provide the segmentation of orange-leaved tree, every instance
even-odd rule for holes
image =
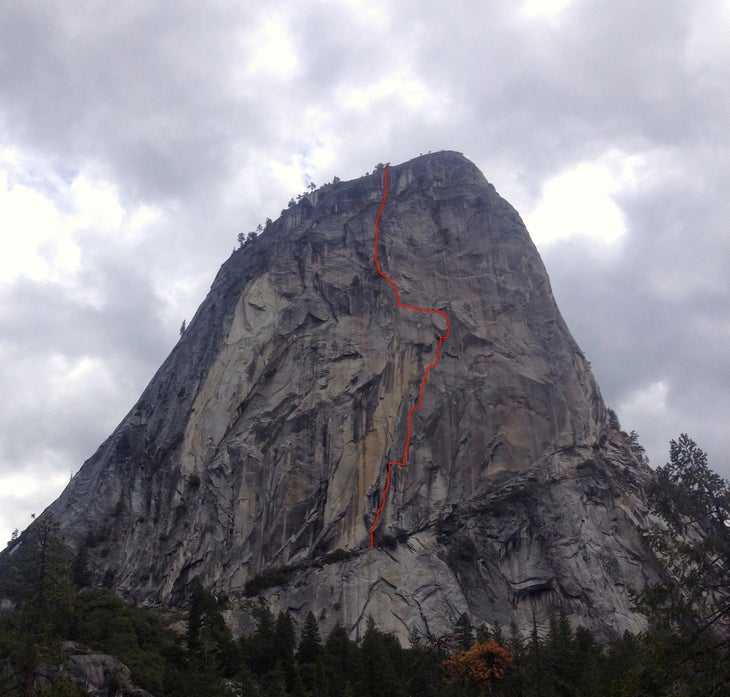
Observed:
[[[449,674],[449,682],[480,688],[486,686],[492,687],[502,677],[513,661],[513,657],[509,650],[492,640],[475,644],[467,650],[454,653],[451,657],[442,663]]]

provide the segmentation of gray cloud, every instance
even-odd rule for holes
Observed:
[[[730,103],[727,10],[715,0],[676,3],[574,0],[554,19],[523,17],[517,4],[463,0],[424,8],[420,2],[268,3],[252,7],[222,1],[54,5],[34,0],[7,0],[0,5],[0,149],[24,160],[27,173],[12,175],[7,186],[22,184],[52,199],[60,217],[75,214],[74,183],[80,175],[108,186],[124,212],[122,221],[100,235],[92,222],[69,235],[80,250],[79,269],[61,278],[23,273],[0,284],[0,384],[13,398],[0,406],[0,480],[14,473],[39,483],[78,468],[135,400],[177,338],[179,321],[192,315],[237,236],[277,213],[306,182],[358,176],[380,161],[400,162],[426,151],[448,148],[463,151],[523,214],[536,206],[548,179],[612,150],[644,161],[643,179],[612,194],[625,219],[626,235],[609,254],[591,237],[539,244],[562,311],[593,366],[609,405],[625,409],[657,465],[665,460],[668,440],[684,429],[709,451],[713,465],[729,476],[727,424],[730,408],[730,345],[727,235]],[[53,486],[0,493],[0,531],[22,525],[54,495]]]

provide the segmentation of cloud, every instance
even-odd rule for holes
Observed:
[[[532,19],[541,18],[545,18],[553,21],[557,20],[560,14],[572,0],[525,0],[520,9],[521,13],[526,17]]]
[[[539,200],[535,208],[522,215],[536,244],[546,244],[558,241],[563,242],[577,236],[589,237],[595,244],[595,254],[606,255],[627,233],[626,219],[620,207],[615,200],[615,195],[633,186],[637,180],[637,170],[641,165],[641,156],[627,154],[620,151],[610,150],[593,162],[583,162],[548,179],[543,185]]]
[[[726,385],[730,377],[727,308],[730,304],[730,288],[724,226],[730,208],[717,184],[730,172],[712,156],[690,150],[660,148],[643,154],[640,176],[614,198],[625,216],[626,232],[619,255],[598,255],[589,235],[572,241],[570,245],[548,244],[541,249],[551,275],[558,303],[571,329],[590,360],[608,403],[616,408],[627,429],[637,429],[654,464],[666,462],[669,440],[685,431],[709,452],[711,464],[728,477],[727,432],[720,426],[730,407]],[[657,395],[648,388],[662,384],[666,389],[661,401],[666,411],[654,412],[636,407],[637,394]]]

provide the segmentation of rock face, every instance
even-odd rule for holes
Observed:
[[[45,667],[37,684],[50,690],[51,684],[50,677],[55,683],[60,678],[68,678],[80,693],[93,697],[155,697],[150,693],[134,686],[131,679],[131,670],[117,659],[110,655],[98,653],[76,642],[67,641],[62,643],[60,661]]]
[[[439,633],[464,611],[480,622],[531,626],[534,611],[541,621],[549,604],[561,603],[573,620],[606,635],[640,627],[642,619],[629,608],[628,587],[640,588],[656,574],[636,527],[647,526],[641,487],[651,473],[632,453],[623,435],[609,427],[602,398],[586,361],[558,312],[543,265],[517,212],[499,196],[474,165],[458,153],[441,152],[389,168],[390,189],[380,224],[379,258],[383,271],[397,282],[404,303],[446,311],[452,326],[438,366],[429,373],[421,411],[415,411],[408,466],[394,469],[390,493],[375,535],[379,545],[370,550],[367,539],[385,482],[386,462],[401,458],[408,414],[444,327],[442,317],[398,308],[392,288],[376,271],[373,258],[374,223],[383,195],[383,172],[324,187],[306,196],[224,263],[208,295],[179,342],[127,417],[89,460],[50,509],[72,544],[89,543],[94,572],[126,595],[143,602],[181,603],[192,577],[235,599],[256,590],[275,607],[338,617],[356,635],[369,615],[404,639],[410,627]]]

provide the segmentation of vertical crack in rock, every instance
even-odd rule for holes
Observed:
[[[374,538],[381,514],[387,503],[387,497],[392,483],[394,466],[407,467],[409,451],[413,434],[413,416],[416,411],[422,409],[423,403],[424,391],[427,384],[429,372],[439,364],[441,357],[442,343],[450,337],[450,320],[448,316],[443,310],[419,307],[403,301],[399,290],[398,283],[382,270],[379,260],[379,226],[382,214],[387,202],[389,174],[389,167],[385,166],[383,173],[383,197],[380,208],[375,220],[375,230],[373,252],[375,266],[378,273],[393,289],[398,308],[424,314],[428,317],[440,333],[435,350],[435,358],[424,370],[420,364],[421,352],[418,352],[419,362],[419,372],[423,369],[423,376],[421,380],[416,403],[408,409],[406,418],[405,437],[401,459],[393,461],[388,461],[383,489],[380,504],[376,511],[370,531],[369,542],[371,549],[374,545]],[[419,329],[422,323],[417,321]]]

